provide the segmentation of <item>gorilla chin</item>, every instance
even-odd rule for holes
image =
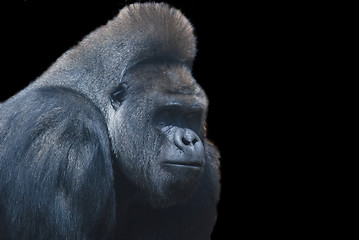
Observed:
[[[160,208],[165,209],[172,206],[179,204],[184,203],[189,199],[199,186],[199,181],[203,171],[203,167],[180,165],[170,163],[170,164],[165,163],[161,166],[167,176],[167,181],[153,182],[155,191],[151,192],[146,198],[149,200],[149,205],[155,209]]]
[[[162,182],[153,181],[155,191],[150,193],[149,204],[154,208],[167,208],[173,205],[186,202],[190,198],[197,188],[204,170],[204,153],[203,151],[195,156],[189,156],[179,150],[175,151],[166,151],[167,158],[162,157],[159,165],[161,174]],[[166,182],[162,180],[166,178]]]

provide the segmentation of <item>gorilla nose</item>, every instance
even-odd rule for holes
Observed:
[[[197,134],[193,131],[189,129],[186,129],[178,128],[175,133],[174,136],[174,142],[177,147],[182,150],[185,150],[186,148],[194,146],[197,142],[200,142],[200,140]]]

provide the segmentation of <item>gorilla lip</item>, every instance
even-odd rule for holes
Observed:
[[[204,167],[203,166],[203,164],[199,162],[177,161],[164,161],[163,164],[168,166],[168,165],[172,166],[181,167],[200,168]]]

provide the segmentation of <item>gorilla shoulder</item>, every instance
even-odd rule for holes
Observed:
[[[87,226],[87,232],[101,231],[102,225],[94,220],[94,216],[106,213],[108,226],[105,228],[110,228],[115,215],[113,187],[113,175],[107,130],[103,118],[95,106],[83,96],[69,89],[54,87],[45,87],[33,90],[29,90],[24,94],[19,94],[4,103],[0,115],[0,152],[5,153],[0,156],[0,174],[1,178],[0,185],[1,194],[0,202],[17,202],[7,206],[6,212],[15,220],[8,223],[6,227],[12,229],[13,236],[26,236],[24,238],[36,239],[37,232],[32,230],[37,226],[18,226],[16,218],[31,223],[42,224],[43,219],[50,219],[54,214],[52,209],[56,206],[57,210],[56,217],[57,221],[73,225],[60,228],[54,227],[54,234],[59,235],[71,234],[69,230],[77,231],[80,226]],[[75,212],[79,213],[76,222],[67,220]],[[93,176],[102,176],[101,180]],[[14,178],[14,176],[21,176],[21,178]],[[29,202],[28,199],[37,199]],[[60,231],[67,228],[66,232]],[[100,210],[98,206],[104,206]],[[0,228],[0,232],[4,229]]]

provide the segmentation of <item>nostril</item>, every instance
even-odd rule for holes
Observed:
[[[182,141],[184,145],[188,146],[191,145],[195,145],[196,142],[198,142],[198,139],[194,133],[189,133],[191,134],[186,134],[182,137]]]
[[[187,146],[191,144],[191,141],[187,140],[184,136],[182,139],[182,142]]]
[[[196,144],[198,142],[200,142],[200,140],[196,133],[189,129],[184,129],[180,128],[175,131],[173,141],[174,139],[174,143],[179,149],[183,150],[186,148],[190,148]]]

